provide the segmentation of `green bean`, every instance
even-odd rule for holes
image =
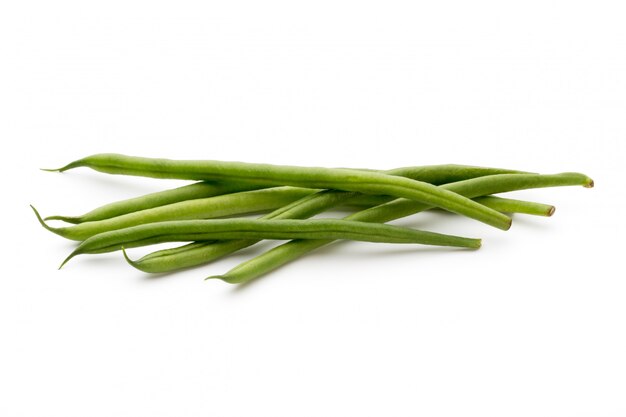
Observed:
[[[166,249],[149,254],[136,261],[131,260],[124,251],[125,257],[129,264],[145,272],[158,273],[194,266],[220,258],[228,254],[252,245],[260,240],[247,239],[249,240],[230,240],[211,242],[195,242],[178,248]],[[351,197],[358,196],[358,193],[326,190],[315,194],[311,195],[272,212],[260,218],[260,220],[302,219],[310,217],[347,200]]]
[[[124,250],[125,259],[134,267],[145,272],[154,273],[168,272],[207,263],[254,244],[255,240],[233,240],[213,242],[194,242],[181,247],[162,250],[151,253],[135,261],[130,259]],[[340,204],[362,202],[371,202],[373,198],[380,204],[390,201],[393,197],[383,196],[372,196],[349,192],[332,190],[322,192],[302,199],[262,217],[260,219],[301,219],[310,217],[336,206]],[[436,184],[443,184],[476,177],[505,173],[523,173],[519,171],[458,165],[433,165],[429,166],[399,168],[385,172],[394,175],[399,175]]]
[[[221,241],[204,241],[190,243],[179,247],[155,251],[137,260],[132,260],[123,248],[123,253],[126,260],[129,264],[139,270],[149,273],[164,273],[199,265],[213,261],[259,242],[259,240],[225,240]],[[272,212],[273,217],[265,216],[260,219],[274,218],[272,219],[305,218],[324,210],[326,205],[331,206],[329,199],[337,198],[339,192],[326,191],[316,194],[316,199],[306,197],[289,205],[290,209]],[[503,212],[516,213],[521,213],[544,216],[549,216],[555,211],[553,206],[531,202],[489,196],[474,199],[485,205]],[[377,196],[376,200],[381,200],[381,204],[389,201],[390,197]],[[366,197],[361,195],[356,198]],[[307,214],[304,210],[310,210]]]
[[[75,226],[58,228],[49,226],[39,219],[44,228],[63,237],[73,240],[83,240],[98,233],[157,221],[212,218],[261,211],[279,207],[313,192],[313,190],[289,187],[281,187],[222,195],[216,197],[198,198],[203,194],[247,187],[242,184],[222,184],[218,187],[214,184],[198,183],[176,189],[152,194],[113,205],[124,210],[134,207],[159,204],[159,206],[100,220],[85,221],[85,216],[81,216],[82,223]],[[448,180],[464,176],[503,171],[498,169],[443,165],[439,166],[399,168],[388,172],[395,175],[411,177],[420,177],[435,181]],[[361,195],[356,199],[350,199],[348,202],[358,206],[372,206],[388,201],[391,197],[366,195]],[[95,212],[108,215],[114,212],[109,205]],[[164,201],[191,197],[191,201],[180,201],[163,205]]]
[[[474,219],[503,230],[510,228],[511,219],[505,215],[457,194],[427,183],[378,172],[314,167],[302,167],[215,161],[182,161],[134,157],[115,154],[98,154],[75,161],[57,170],[62,172],[77,167],[87,167],[104,173],[146,176],[156,178],[164,178],[245,182],[271,186],[286,185],[301,187],[332,189],[407,198],[439,207]]]
[[[554,175],[522,174],[515,175],[505,174],[477,178],[444,185],[442,187],[470,198],[492,194],[524,189],[560,186],[579,185],[589,188],[593,187],[593,181],[583,174],[575,173],[563,173]],[[331,243],[333,240],[293,240],[272,249],[235,267],[225,274],[207,277],[220,279],[230,283],[244,283],[256,278],[289,262],[313,250]],[[382,223],[408,216],[432,207],[428,205],[404,199],[398,199],[388,203],[358,212],[346,217],[345,220]]]
[[[135,212],[103,220],[87,222],[68,227],[55,228],[47,225],[34,210],[42,226],[52,232],[68,239],[81,241],[100,233],[148,223],[172,220],[205,219],[258,212],[278,208],[316,192],[316,190],[292,187],[277,187],[266,189],[242,192],[184,201]]]
[[[435,185],[440,185],[483,176],[499,174],[530,174],[531,172],[498,168],[453,164],[442,164],[440,165],[431,165],[404,167],[393,169],[386,171],[377,171],[382,173],[397,176],[401,176]]]
[[[198,182],[173,189],[153,193],[134,198],[119,201],[102,206],[80,216],[66,216],[56,215],[47,217],[43,220],[61,220],[68,223],[77,224],[86,222],[103,220],[137,211],[144,210],[183,201],[217,196],[231,193],[258,189],[259,188],[264,188],[254,184],[233,183]]]
[[[190,220],[170,221],[140,225],[98,234],[82,242],[62,264],[78,254],[92,254],[116,251],[124,247],[135,247],[167,242],[219,239],[346,239],[370,242],[399,243],[415,243],[431,245],[476,248],[480,247],[480,240],[416,230],[397,226],[332,219],[296,220],[215,219],[214,219],[212,220]]]
[[[262,187],[256,184],[236,183],[219,183],[203,181],[169,190],[157,192],[134,198],[119,201],[102,206],[80,216],[62,216],[58,215],[48,216],[43,220],[61,220],[68,223],[77,224],[85,222],[102,220],[142,210],[158,207],[183,201],[210,197],[243,191],[253,190]],[[435,165],[399,168],[385,172],[391,175],[403,176],[437,185],[483,175],[502,173],[521,173],[521,171],[507,170],[495,168],[487,168],[463,165],[446,164],[444,165]],[[349,205],[364,206],[371,206],[383,203],[389,199],[381,196],[363,195],[351,201]]]
[[[486,196],[482,197],[471,198],[475,201],[488,207],[503,213],[518,214],[525,214],[529,215],[549,217],[553,215],[555,210],[555,206],[545,204],[521,200],[505,198],[496,196]],[[359,195],[359,196],[349,200],[343,204],[357,207],[368,208],[387,203],[393,200],[393,197]]]
[[[555,206],[513,199],[504,198],[493,196],[486,196],[484,197],[473,198],[475,201],[501,212],[510,213],[518,213],[532,215],[549,217],[553,215],[555,211]]]

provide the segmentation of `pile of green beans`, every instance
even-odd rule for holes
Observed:
[[[114,154],[96,154],[70,163],[60,169],[48,170],[60,172],[83,167],[110,174],[199,181],[176,188],[108,204],[78,216],[55,215],[42,218],[32,206],[38,220],[44,228],[62,237],[80,242],[74,251],[63,261],[62,266],[76,255],[105,253],[121,250],[128,264],[147,273],[165,273],[205,264],[267,239],[289,240],[223,274],[210,276],[231,283],[244,283],[261,276],[318,248],[338,240],[431,245],[475,249],[481,246],[481,239],[449,235],[384,224],[389,221],[436,208],[462,215],[502,230],[510,228],[512,218],[506,214],[519,213],[549,217],[554,213],[555,206],[500,197],[494,194],[526,189],[577,185],[593,188],[593,181],[582,173],[566,173],[547,175],[516,170],[459,165],[434,165],[398,168],[386,171],[340,168],[301,167],[203,160],[193,161],[146,158]],[[131,259],[125,249],[151,245],[165,242],[186,242],[183,246],[155,251],[136,260]],[[350,210],[350,214],[342,219],[330,218],[310,218],[335,209]],[[57,220],[71,224],[64,227],[53,227],[46,222]],[[255,213],[265,213],[257,219],[238,217]]]

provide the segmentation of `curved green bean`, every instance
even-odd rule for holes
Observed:
[[[126,260],[134,267],[145,272],[154,273],[167,272],[199,265],[218,259],[226,255],[249,246],[258,241],[252,240],[233,240],[214,242],[195,242],[176,248],[162,250],[151,253],[135,261],[126,256]],[[328,190],[309,196],[261,217],[261,219],[301,219],[310,217],[342,204],[349,204],[362,202],[371,203],[376,201],[377,205],[390,201],[393,197],[383,196],[373,196],[344,191]],[[405,176],[422,181],[427,181],[434,184],[443,184],[483,176],[507,173],[514,174],[519,174],[523,171],[518,171],[461,165],[432,165],[417,167],[408,167],[385,171],[389,174]]]
[[[164,273],[204,264],[218,259],[259,242],[259,240],[224,240],[222,241],[208,241],[194,242],[178,247],[160,250],[148,254],[137,260],[132,260],[124,249],[123,251],[124,257],[129,264],[139,270],[149,273]],[[551,216],[554,211],[554,206],[537,203],[491,196],[475,198],[481,203],[502,212],[513,213],[521,213],[542,216]],[[305,197],[298,201],[298,205],[294,203],[290,204],[292,210],[283,210],[280,217],[276,216],[270,217],[275,219],[284,218],[305,218],[325,209],[324,199]],[[381,196],[376,198],[382,204],[388,202],[390,198]],[[337,197],[335,192],[322,192],[315,195],[330,193],[325,197]],[[312,203],[320,205],[316,208],[308,204]],[[310,209],[309,214],[302,211],[306,209]],[[271,218],[267,216],[260,218]],[[298,211],[294,210],[298,206]]]
[[[396,226],[332,219],[296,220],[217,219],[211,220],[180,220],[146,224],[98,234],[82,242],[70,255],[61,266],[76,255],[103,253],[119,250],[123,247],[136,247],[166,242],[231,239],[346,239],[373,242],[396,243],[415,243],[431,245],[476,248],[480,247],[480,239],[475,239],[441,234]]]
[[[168,190],[152,193],[138,197],[119,201],[102,206],[82,215],[76,216],[69,216],[55,215],[46,217],[44,220],[59,220],[74,224],[102,220],[130,213],[184,201],[217,196],[237,192],[252,190],[263,188],[256,184],[234,183],[231,182],[227,183],[205,182],[204,181]]]
[[[43,227],[52,232],[68,239],[81,241],[100,233],[148,223],[175,220],[205,219],[258,212],[278,208],[316,192],[316,190],[293,187],[277,187],[266,189],[234,193],[212,197],[179,202],[126,214],[108,219],[81,223],[73,226],[57,228],[48,225],[36,214]]]
[[[87,167],[104,173],[146,176],[156,178],[164,178],[245,182],[271,186],[286,185],[309,188],[332,189],[406,198],[439,207],[452,212],[466,216],[503,230],[509,230],[512,220],[505,215],[457,194],[428,183],[378,172],[314,167],[303,167],[216,161],[187,161],[135,157],[116,154],[97,154],[73,162],[57,170],[62,172],[77,167]]]
[[[505,198],[494,196],[486,196],[482,197],[474,198],[475,201],[501,212],[508,213],[516,213],[548,217],[552,216],[555,211],[555,206],[550,205],[514,199]]]
[[[231,193],[266,188],[256,184],[236,183],[220,183],[203,181],[168,190],[153,193],[104,205],[80,216],[63,216],[59,215],[49,216],[43,220],[60,220],[74,224],[102,220],[138,211],[189,200],[212,197]],[[387,171],[386,174],[402,176],[437,185],[485,175],[489,175],[501,173],[523,173],[520,171],[453,164],[445,164],[441,165],[430,165],[414,167],[405,167]],[[384,203],[388,198],[370,195],[362,195],[350,201],[349,205],[364,206],[371,206]]]
[[[468,197],[474,197],[523,189],[548,187],[581,185],[588,188],[594,187],[593,181],[584,174],[576,173],[561,173],[563,174],[546,175],[532,174],[528,175],[520,174],[516,175],[504,174],[477,178],[444,185],[441,187]],[[239,265],[222,275],[212,276],[206,279],[216,278],[231,283],[244,283],[263,275],[313,250],[331,243],[333,240],[293,240],[272,249]],[[405,199],[398,199],[388,203],[358,212],[344,218],[353,221],[384,223],[429,209],[432,206]]]
[[[190,267],[215,260],[236,251],[257,243],[259,239],[248,239],[246,240],[229,240],[210,242],[194,242],[181,247],[162,250],[149,254],[136,261],[131,260],[125,253],[125,257],[129,264],[144,272],[159,273]],[[296,201],[263,216],[259,220],[305,219],[345,202],[354,196],[360,196],[358,193],[326,190]]]
[[[294,187],[286,187],[236,193],[236,189],[258,187],[258,185],[197,183],[175,189],[156,193],[107,205],[79,217],[52,216],[47,218],[79,223],[79,226],[54,228],[40,221],[46,229],[63,237],[74,240],[83,240],[98,233],[151,222],[173,220],[212,218],[277,208],[296,199],[289,196],[294,193],[298,198],[308,194],[303,188],[301,195]],[[439,183],[470,176],[485,175],[496,172],[517,172],[499,169],[457,165],[433,165],[435,166],[407,167],[388,171],[389,174]],[[360,194],[357,198],[352,198],[346,202],[351,206],[369,207],[389,201],[390,197]],[[222,194],[216,197],[201,198],[204,195],[212,195],[217,193]],[[102,220],[88,220],[100,217]],[[130,210],[136,210],[129,213],[123,213]],[[279,195],[282,197],[273,199]]]

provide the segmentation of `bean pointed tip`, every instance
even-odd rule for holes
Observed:
[[[47,172],[57,172],[61,173],[70,169],[82,166],[83,160],[76,160],[62,167],[58,168],[40,168],[40,170]]]
[[[212,275],[214,276],[209,276],[205,278],[205,281],[215,279],[225,280],[225,276],[223,275]]]
[[[58,215],[51,215],[53,216],[48,216],[44,218],[44,221],[49,221],[56,220],[61,221],[72,224],[77,224],[82,222],[82,219],[79,217],[73,217]]]
[[[136,266],[136,262],[131,259],[126,251],[125,247],[122,246],[121,249],[123,255],[126,262],[132,266]]]
[[[76,251],[74,251],[61,263],[58,269],[62,269],[65,264],[77,254]]]
[[[37,209],[31,204],[30,206],[37,218],[42,227],[51,232],[57,234],[59,234],[59,229],[54,228],[46,224],[44,219],[41,216]]]
[[[42,226],[47,229],[49,228],[45,222],[42,218],[40,214],[36,208],[31,204],[30,205],[30,206],[36,216],[37,219]]]

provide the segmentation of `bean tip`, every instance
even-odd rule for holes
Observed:
[[[225,276],[223,275],[212,275],[214,276],[209,276],[205,278],[205,282],[207,280],[216,279],[225,280]]]
[[[84,160],[76,160],[62,167],[58,168],[40,168],[40,170],[48,172],[57,172],[61,173],[67,170],[78,167],[83,166]]]
[[[131,259],[126,251],[125,247],[122,246],[121,249],[123,255],[127,263],[131,265],[132,266],[136,266],[136,262]]]
[[[41,216],[36,208],[31,204],[30,206],[33,211],[35,214],[40,224],[47,230],[56,234],[59,234],[59,229],[56,229],[46,224],[44,220]]]
[[[37,209],[36,209],[31,203],[30,206],[36,216],[36,217],[39,222],[44,228],[48,229],[48,227],[45,222],[42,218]]]
[[[555,206],[550,206],[547,212],[546,213],[546,217],[551,217],[555,212]]]
[[[586,188],[593,188],[594,186],[594,182],[590,177],[585,184],[583,186]]]
[[[58,269],[62,269],[65,264],[71,259],[78,254],[76,251],[73,251],[60,265]]]
[[[59,220],[67,223],[76,224],[80,222],[80,219],[77,217],[72,217],[57,215],[51,215],[53,216],[48,216],[43,219],[45,221]]]

